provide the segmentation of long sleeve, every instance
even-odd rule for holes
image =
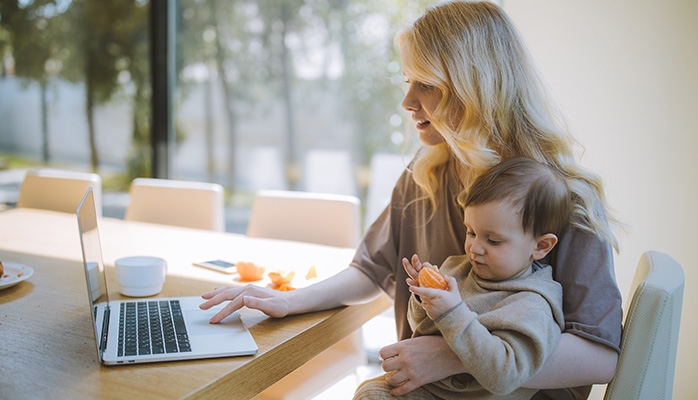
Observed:
[[[560,285],[553,281],[550,267],[543,268],[526,278],[503,282],[494,282],[481,280],[472,274],[464,256],[449,258],[440,269],[444,272],[457,278],[463,302],[433,322],[429,319],[414,295],[410,301],[409,320],[416,335],[428,335],[441,333],[470,373],[453,376],[445,380],[428,385],[427,390],[442,398],[457,398],[459,393],[468,392],[468,398],[492,398],[501,395],[506,398],[530,397],[536,390],[518,389],[539,370],[547,357],[557,345],[564,322],[562,314],[562,293]]]
[[[551,314],[548,303],[538,295],[530,293],[519,293],[508,298],[504,304],[492,311],[473,318],[473,312],[463,303],[436,321],[436,325],[476,381],[486,390],[495,394],[507,394],[520,387],[538,371],[547,357],[557,345],[561,331]],[[511,316],[516,316],[514,321]]]

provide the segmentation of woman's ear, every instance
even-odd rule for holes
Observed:
[[[533,254],[533,260],[539,260],[545,257],[554,247],[557,243],[558,239],[556,235],[551,233],[547,233],[540,236],[536,239],[536,245]]]

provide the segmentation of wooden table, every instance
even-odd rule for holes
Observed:
[[[66,398],[150,399],[207,398],[249,399],[356,329],[389,306],[390,301],[384,296],[365,304],[276,319],[246,308],[241,310],[242,319],[249,328],[259,347],[259,353],[252,356],[107,367],[100,364],[95,350],[83,270],[76,217],[71,214],[21,208],[0,212],[0,260],[22,263],[34,268],[34,275],[25,281],[0,291],[0,399]],[[193,266],[191,262],[219,258],[233,261],[250,260],[271,269],[294,270],[301,276],[315,264],[320,280],[343,269],[352,258],[353,250],[286,241],[249,238],[245,236],[103,218],[99,221],[110,296],[119,298],[113,266],[116,258],[134,255],[151,255],[165,258],[168,263],[168,276],[160,296],[199,295],[213,287],[233,283],[231,276]],[[310,283],[303,279],[298,286]]]

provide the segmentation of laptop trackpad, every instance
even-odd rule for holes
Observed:
[[[239,331],[244,331],[244,328],[237,312],[226,318],[218,324],[212,324],[209,322],[210,318],[218,312],[218,309],[211,310],[189,309],[184,311],[184,315],[189,327],[190,335],[230,334]]]

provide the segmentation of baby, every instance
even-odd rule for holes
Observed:
[[[512,158],[504,161],[482,174],[474,183],[462,202],[466,229],[465,255],[448,257],[440,268],[449,286],[445,289],[420,287],[417,278],[420,269],[433,266],[414,255],[411,260],[403,259],[403,265],[410,276],[407,280],[412,295],[408,310],[408,320],[415,336],[441,334],[457,354],[469,373],[454,375],[446,379],[428,384],[408,393],[409,398],[477,399],[506,398],[530,399],[537,391],[520,387],[537,372],[557,345],[564,325],[561,286],[552,279],[551,267],[540,262],[554,247],[569,224],[571,200],[565,180],[551,168],[527,158]],[[390,398],[390,387],[382,376],[364,383],[356,392],[354,399],[370,399]]]

